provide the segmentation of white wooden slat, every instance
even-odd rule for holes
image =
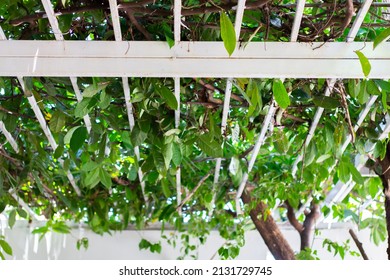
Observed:
[[[295,15],[292,29],[291,34],[291,42],[296,42],[298,38],[299,31],[302,19],[305,6],[306,2],[306,0],[297,0],[296,7],[296,11]]]
[[[181,26],[181,13],[182,5],[181,0],[174,0],[174,11],[173,9],[174,15],[174,38],[175,44],[179,42],[180,42]]]
[[[82,94],[78,86],[77,82],[77,78],[75,77],[70,77],[71,82],[78,102],[81,102],[83,97],[82,98]],[[91,128],[92,124],[91,125],[91,120],[88,114],[86,114],[83,118],[85,124],[88,132],[89,133],[91,132]]]
[[[114,32],[115,40],[118,41],[122,41],[122,36],[120,24],[119,14],[118,9],[117,0],[109,0],[110,9],[111,13],[113,28],[114,26]]]
[[[51,0],[41,0],[42,3],[44,7],[47,17],[52,28],[52,30],[56,39],[56,40],[60,41],[64,40],[63,34],[62,33],[59,27],[58,21],[54,12],[54,10],[50,1]]]
[[[373,1],[374,0],[365,0],[356,17],[351,28],[347,37],[347,42],[353,42],[362,24],[365,17],[366,16]]]
[[[0,121],[0,132],[3,133],[7,140],[10,144],[13,149],[16,153],[19,153],[19,147],[16,141],[9,131],[8,131],[3,122],[4,121]]]

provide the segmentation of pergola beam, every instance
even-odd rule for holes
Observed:
[[[181,42],[171,49],[165,42],[137,42],[77,41],[0,41],[0,54],[0,76],[46,76],[67,77],[71,76],[90,77],[120,77],[124,76],[139,77],[210,77],[281,78],[285,77],[296,78],[365,78],[359,60],[354,51],[364,48],[364,53],[371,63],[372,69],[369,77],[385,79],[390,77],[390,52],[386,51],[390,48],[390,43],[384,43],[372,51],[372,43],[357,42],[349,43],[340,43],[336,42],[307,44],[303,43],[283,43],[279,42],[261,43],[256,42],[251,43],[244,49],[237,49],[230,58],[221,42]],[[236,69],[241,69],[239,74]]]
[[[0,131],[5,137],[10,144],[13,149],[16,153],[19,153],[19,149],[18,145],[16,141],[9,131],[8,131],[3,122],[4,121],[0,121]]]

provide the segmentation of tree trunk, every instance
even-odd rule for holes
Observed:
[[[271,215],[267,214],[268,207],[262,201],[256,203],[256,207],[250,210],[250,216],[256,228],[262,237],[265,243],[275,259],[280,260],[295,260],[295,255],[287,240],[285,239],[276,223]],[[243,202],[248,205],[252,205],[253,200],[248,192],[244,191],[241,197]],[[266,219],[263,218],[266,217]]]
[[[387,146],[386,154],[383,160],[379,160],[382,169],[382,173],[378,175],[381,179],[383,184],[384,190],[383,190],[385,197],[385,204],[386,220],[388,236],[388,244],[387,253],[389,261],[390,259],[390,188],[389,190],[390,184],[390,141]]]

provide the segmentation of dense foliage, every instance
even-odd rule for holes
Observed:
[[[84,99],[78,103],[70,78],[24,78],[25,90],[16,77],[0,77],[0,119],[18,142],[19,152],[13,149],[0,133],[0,211],[8,215],[11,227],[17,217],[26,218],[26,213],[12,196],[14,192],[36,212],[50,221],[47,226],[37,229],[36,233],[44,234],[48,230],[66,233],[70,230],[64,221],[87,223],[98,234],[116,230],[125,230],[130,224],[140,229],[158,221],[175,227],[178,236],[162,236],[174,245],[178,237],[184,243],[183,256],[196,256],[196,246],[190,243],[190,236],[198,238],[202,244],[211,229],[217,229],[228,242],[218,251],[222,258],[235,258],[243,244],[245,231],[253,228],[248,212],[261,200],[267,209],[261,220],[273,215],[278,222],[295,221],[288,215],[300,209],[318,207],[324,217],[333,220],[353,220],[361,227],[372,227],[373,242],[378,243],[386,238],[386,227],[381,198],[382,185],[379,177],[363,177],[355,166],[355,155],[368,155],[368,167],[378,173],[382,172],[375,160],[385,157],[387,139],[379,139],[388,109],[389,82],[373,80],[338,80],[329,97],[324,96],[327,86],[327,80],[287,79],[283,81],[271,79],[234,79],[227,130],[221,135],[221,115],[227,80],[221,79],[199,78],[181,78],[180,107],[174,95],[174,80],[169,78],[129,78],[135,125],[131,130],[129,123],[121,78],[77,78]],[[107,1],[64,1],[52,1],[58,16],[59,25],[66,40],[115,40]],[[124,40],[162,40],[172,44],[173,31],[172,1],[122,1],[120,5],[121,27]],[[262,1],[249,1],[245,12],[240,41],[289,41],[296,1]],[[8,38],[15,40],[54,40],[41,2],[34,0],[0,0],[0,24]],[[351,24],[340,19],[349,18],[348,5],[353,2],[309,1],[299,36],[300,41],[345,40]],[[183,1],[184,26],[181,40],[221,40],[220,21],[234,21],[234,1],[195,1]],[[245,215],[236,215],[235,194],[247,168],[251,152],[271,103],[275,99],[279,106],[249,178],[251,202],[244,207]],[[356,40],[374,40],[387,22],[382,16],[382,8],[372,7]],[[48,142],[27,98],[33,94],[59,147],[54,149]],[[351,179],[357,186],[339,203],[323,203],[336,182],[348,183]],[[306,148],[304,143],[317,108],[325,108],[312,141]],[[356,132],[352,130],[369,99],[374,96],[379,97]],[[177,209],[176,174],[181,169],[182,199],[189,198]],[[213,181],[216,158],[222,158],[220,178],[215,185]],[[76,184],[81,190],[81,197],[76,194],[67,176],[68,170],[74,176]],[[158,252],[160,247],[145,240],[139,246]],[[344,253],[345,247],[328,240],[325,245]],[[291,172],[295,160],[302,153],[296,176]],[[341,147],[352,132],[352,142],[344,152]],[[139,168],[144,175],[145,191],[141,188],[138,174]],[[306,247],[300,254],[300,258],[314,258]],[[304,210],[295,222],[302,223],[309,215]],[[180,123],[176,128],[174,112],[180,108]],[[86,115],[90,118],[92,125],[90,132],[85,120]],[[139,162],[133,148],[140,147]],[[372,199],[365,209],[361,207],[368,199]],[[361,5],[355,2],[355,10]]]

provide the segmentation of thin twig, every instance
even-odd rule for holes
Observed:
[[[190,199],[194,194],[211,174],[214,172],[214,169],[212,169],[203,177],[201,179],[193,190],[187,195],[185,199],[183,199],[181,203],[176,207],[176,211],[179,211],[186,202],[190,200]]]
[[[349,232],[351,236],[359,250],[359,251],[361,254],[364,260],[369,260],[369,259],[363,247],[363,245],[359,240],[357,236],[353,230],[351,229],[349,229]]]

